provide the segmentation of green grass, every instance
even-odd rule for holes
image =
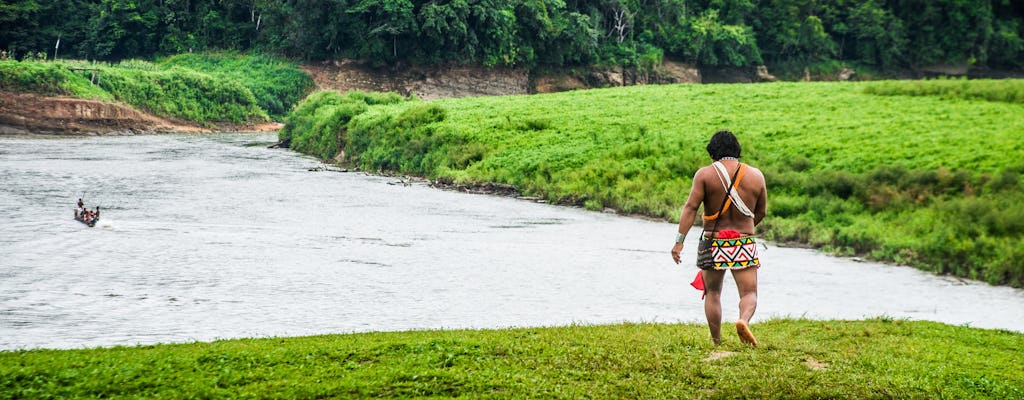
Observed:
[[[355,92],[342,95],[334,91],[318,91],[302,100],[285,119],[285,126],[278,132],[279,140],[289,143],[291,149],[326,159],[334,157],[346,145],[343,140],[346,136],[343,132],[349,122],[353,117],[366,111],[370,105],[399,103],[408,100],[397,94],[374,94]]]
[[[203,124],[260,122],[268,120],[271,116],[281,118],[313,87],[313,80],[294,63],[261,55],[246,55],[231,53],[212,53],[208,54],[182,54],[153,62],[142,60],[127,60],[113,65],[72,60],[55,62],[28,62],[0,61],[0,90],[16,92],[28,92],[46,95],[61,95],[88,99],[117,100],[160,116],[193,121]],[[99,69],[95,85],[89,81],[91,72],[72,72],[71,67]]]
[[[265,111],[259,107],[253,94],[237,81],[218,79],[211,75],[188,69],[174,68],[167,70],[150,71],[112,67],[101,67],[103,77],[98,86],[113,94],[116,99],[151,112],[159,116],[179,118],[202,123],[219,122],[242,123],[252,121],[264,121],[270,119]]]
[[[1024,80],[980,80],[954,79],[938,79],[925,81],[889,81],[876,83],[866,86],[865,91],[872,94],[885,95],[937,96],[948,99],[975,99],[1016,103],[1024,103]]]
[[[862,321],[775,320],[751,325],[762,345],[756,349],[741,345],[732,333],[718,349],[711,346],[704,326],[693,324],[631,324],[518,329],[371,333],[290,338],[226,340],[219,342],[71,350],[43,350],[0,352],[0,398],[352,398],[356,397],[569,398],[928,398],[1024,399],[1023,336],[1018,333],[887,319]]]
[[[388,170],[462,182],[497,182],[515,185],[526,194],[597,210],[608,207],[624,212],[677,220],[695,171],[709,162],[704,146],[712,133],[723,128],[736,132],[744,146],[743,160],[763,169],[769,184],[769,214],[760,231],[769,240],[810,245],[843,255],[859,255],[1001,284],[1024,286],[1024,247],[1015,245],[1024,237],[1024,211],[1015,205],[1024,202],[1020,180],[1024,165],[1024,103],[941,96],[872,95],[878,83],[833,82],[738,85],[687,85],[630,87],[527,96],[488,97],[400,103],[370,107],[343,126],[325,131],[345,151],[346,161],[367,170]],[[974,92],[994,92],[1020,86],[1022,81],[1009,80],[996,87],[982,80]],[[918,85],[946,85],[945,81],[926,81]]]
[[[311,77],[299,68],[297,63],[290,61],[258,54],[244,55],[233,53],[187,53],[173,56],[157,61],[164,68],[178,67],[206,72],[221,80],[236,81],[251,91],[257,102],[272,117],[283,118],[291,109],[296,104],[313,89],[315,85]]]
[[[2,60],[0,64],[0,91],[11,92],[27,92],[48,95],[66,95],[79,98],[101,100],[112,100],[113,96],[108,92],[91,83],[88,77],[70,71],[64,63],[21,62],[10,60]]]

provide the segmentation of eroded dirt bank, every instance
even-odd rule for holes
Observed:
[[[403,65],[379,66],[352,60],[333,60],[307,64],[302,67],[313,79],[319,89],[345,92],[354,90],[369,91],[386,91],[409,95],[413,94],[424,100],[443,98],[529,94],[604,87],[652,84],[687,83],[702,83],[701,72],[692,65],[667,61],[655,71],[641,71],[626,69],[594,70],[574,70],[539,72],[523,68],[446,65],[428,67]]]
[[[0,92],[0,134],[100,135],[124,135],[178,132],[193,133],[224,131],[245,131],[264,132],[278,130],[281,124],[273,123],[253,125],[221,125],[211,128],[189,123],[160,118],[137,110],[129,106],[120,103],[62,97],[51,97],[33,94],[22,93]]]

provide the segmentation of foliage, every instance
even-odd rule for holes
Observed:
[[[288,143],[292,149],[324,159],[334,158],[345,146],[347,124],[354,117],[366,111],[370,105],[392,104],[406,100],[397,94],[380,94],[357,92],[352,92],[342,95],[334,91],[320,91],[312,94],[300,102],[285,120],[285,125],[279,132],[279,139]]]
[[[915,64],[930,64],[950,62],[964,62],[971,63],[987,61],[986,45],[991,39],[994,16],[991,1],[953,0],[894,0],[894,15],[902,20],[907,29],[908,46],[916,50],[910,54],[910,61]]]
[[[450,136],[437,134],[432,124],[443,121],[446,116],[444,108],[432,103],[416,102],[392,114],[385,109],[354,119],[351,124],[346,138],[349,144],[345,149],[352,155],[349,159],[357,163],[360,167],[368,169],[406,171],[422,175],[430,172],[447,163],[447,152]]]
[[[863,321],[774,320],[751,325],[762,345],[757,349],[745,346],[727,334],[721,347],[712,347],[704,326],[693,324],[630,324],[489,330],[418,331],[281,338],[223,340],[217,342],[69,350],[41,350],[0,352],[0,392],[11,398],[107,398],[111,397],[184,398],[401,398],[437,397],[452,398],[706,398],[760,397],[815,398],[937,398],[1007,399],[1024,397],[1024,378],[1019,369],[1019,350],[1024,344],[1024,335],[1013,332],[880,318]]]
[[[187,53],[168,57],[158,62],[162,68],[179,67],[205,72],[221,80],[229,80],[239,82],[253,94],[260,107],[275,117],[282,117],[315,86],[311,77],[299,68],[296,63],[259,54],[245,55],[226,53]]]
[[[1013,68],[1024,67],[1024,8],[1017,2],[1002,0],[612,0],[411,0],[175,1],[153,0],[14,0],[0,7],[0,47],[19,59],[32,55],[52,58],[59,37],[62,55],[83,59],[116,60],[215,50],[259,51],[309,59],[355,58],[375,63],[449,63],[543,67],[597,65],[648,66],[661,57],[711,66],[789,65],[839,62],[879,70],[947,64]],[[270,106],[273,116],[282,113]]]
[[[697,43],[694,49],[697,62],[708,65],[745,66],[763,63],[753,32],[749,27],[740,25],[725,25],[720,22],[718,16],[718,10],[711,9],[692,22],[692,36],[690,40]]]
[[[64,95],[89,99],[111,100],[112,96],[107,92],[90,83],[90,79],[74,72],[61,63],[49,63],[6,61],[0,61],[0,91],[15,92],[27,92],[51,95]]]
[[[245,55],[230,53],[182,54],[153,62],[136,59],[126,59],[114,64],[69,60],[54,62],[0,61],[0,90],[21,91],[52,95],[65,95],[84,98],[115,99],[150,111],[160,116],[177,118],[208,124],[219,122],[243,123],[268,120],[267,109],[280,118],[307,92],[313,87],[312,79],[294,63],[262,55]]]
[[[859,255],[1002,284],[1024,287],[1024,258],[1017,248],[999,245],[1020,241],[1024,235],[1024,217],[1014,205],[1024,200],[1019,184],[1024,165],[1017,155],[1024,151],[1024,110],[1019,102],[975,100],[976,96],[995,99],[1018,91],[1021,81],[954,81],[908,83],[938,93],[948,84],[958,89],[942,96],[879,96],[867,93],[904,83],[786,83],[755,85],[698,85],[617,88],[530,96],[489,97],[401,103],[371,108],[351,120],[343,148],[347,160],[366,170],[388,170],[462,182],[492,182],[512,184],[527,195],[545,198],[552,202],[676,220],[696,169],[708,163],[704,147],[710,134],[723,128],[737,132],[744,146],[744,159],[763,170],[770,188],[769,215],[760,231],[773,241],[807,244],[845,255]]]
[[[252,93],[236,81],[217,79],[210,75],[183,68],[174,68],[158,71],[147,71],[106,67],[100,67],[103,77],[100,81],[99,86],[113,95],[118,100],[137,106],[161,116],[181,118],[202,123],[218,121],[229,121],[235,123],[268,119],[266,113],[258,106]]]

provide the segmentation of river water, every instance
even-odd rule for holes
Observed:
[[[63,348],[216,340],[230,338],[420,329],[486,328],[636,322],[702,322],[703,310],[699,292],[691,288],[695,242],[687,243],[684,266],[674,265],[669,254],[676,225],[500,197],[444,191],[390,177],[320,171],[318,161],[287,150],[265,148],[276,139],[273,135],[227,134],[68,138],[0,137],[0,204],[7,217],[0,232],[0,349]],[[769,318],[855,319],[884,316],[1024,331],[1024,291],[925,273],[914,269],[834,258],[809,250],[769,246],[763,253],[757,321]],[[103,219],[92,229],[72,219],[73,205],[81,196],[89,206],[101,205]],[[732,279],[728,278],[724,303],[726,319],[735,319],[737,298]]]

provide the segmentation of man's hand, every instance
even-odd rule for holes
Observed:
[[[680,254],[682,249],[683,249],[683,243],[675,243],[671,251],[672,258],[677,265],[681,262]]]

